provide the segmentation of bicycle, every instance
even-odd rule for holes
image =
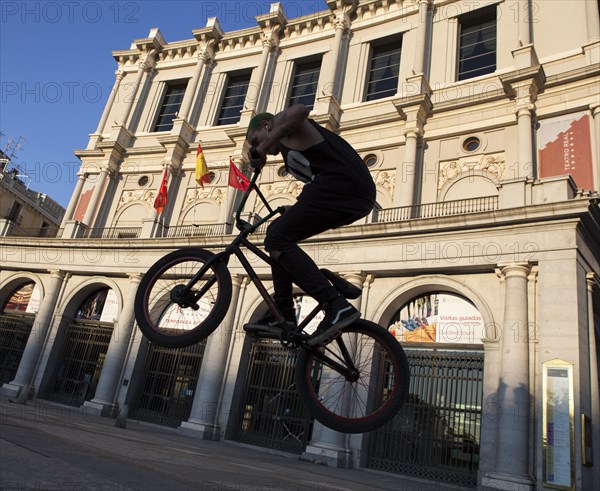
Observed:
[[[324,307],[318,304],[296,328],[285,322],[264,285],[242,251],[242,246],[273,267],[288,274],[264,252],[248,240],[248,236],[273,217],[284,212],[284,206],[273,210],[256,184],[260,171],[256,169],[235,213],[235,225],[240,232],[225,249],[217,253],[197,248],[188,248],[175,251],[158,260],[143,277],[135,297],[135,316],[142,333],[152,342],[165,347],[182,348],[202,341],[216,329],[224,318],[229,307],[232,293],[231,277],[227,264],[232,255],[237,258],[274,316],[284,328],[252,328],[245,326],[246,333],[255,340],[266,339],[278,339],[282,345],[297,352],[295,379],[297,391],[311,414],[325,426],[344,433],[361,433],[374,430],[392,419],[401,408],[408,393],[409,381],[409,366],[402,347],[386,329],[372,322],[361,319],[342,329],[332,338],[314,348],[306,344],[308,337],[306,327]],[[252,190],[256,192],[268,211],[267,215],[252,224],[241,219],[241,212]],[[360,289],[331,271],[322,270],[334,287],[348,299],[358,298],[362,293]]]

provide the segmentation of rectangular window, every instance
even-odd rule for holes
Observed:
[[[392,42],[376,45],[371,48],[371,57],[366,96],[366,100],[369,101],[395,95],[398,90],[399,71],[401,47],[401,39],[397,39]]]
[[[153,130],[155,132],[166,131],[170,131],[173,125],[173,121],[176,117],[181,105],[187,85],[187,81],[183,82],[172,83],[168,84],[166,90],[161,106],[156,123]]]
[[[227,86],[224,97],[219,116],[217,121],[217,125],[223,125],[234,124],[238,122],[240,118],[243,106],[249,86],[250,78],[250,73],[241,75],[229,76]]]
[[[295,66],[295,72],[291,89],[288,107],[294,104],[304,104],[309,110],[313,109],[317,91],[317,86],[321,67],[322,59],[311,61],[297,62]]]
[[[496,19],[496,7],[495,7],[480,9],[460,17],[459,18],[459,44],[458,67],[458,80],[464,80],[494,72],[496,68],[496,34],[497,30]]]

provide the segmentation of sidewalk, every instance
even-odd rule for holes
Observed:
[[[10,403],[6,397],[0,397],[0,487],[3,491],[40,490],[72,491],[189,490],[213,491],[312,490],[324,491],[351,490],[444,491],[448,486],[410,481],[396,475],[360,470],[337,469],[302,461],[294,456],[280,456],[226,442],[205,441],[179,434],[173,430],[129,421],[125,429],[114,427],[114,420],[101,417],[89,408],[83,409],[57,405],[38,400],[22,405]]]

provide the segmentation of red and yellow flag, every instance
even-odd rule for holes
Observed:
[[[238,169],[230,158],[230,165],[229,178],[228,185],[241,190],[245,192],[250,184],[250,180]]]
[[[166,206],[167,202],[167,169],[165,168],[162,179],[159,189],[158,193],[154,201],[154,205],[153,205],[159,215]]]
[[[206,162],[204,156],[202,149],[201,144],[199,144],[197,150],[196,165],[195,178],[198,184],[200,184],[204,189],[204,183],[210,183],[210,177]]]

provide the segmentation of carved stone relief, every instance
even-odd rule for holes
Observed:
[[[500,181],[505,171],[505,153],[500,153],[484,155],[476,155],[465,157],[450,161],[440,162],[439,167],[438,190],[440,190],[446,183],[458,180],[465,175],[474,174],[482,175],[495,182]]]

